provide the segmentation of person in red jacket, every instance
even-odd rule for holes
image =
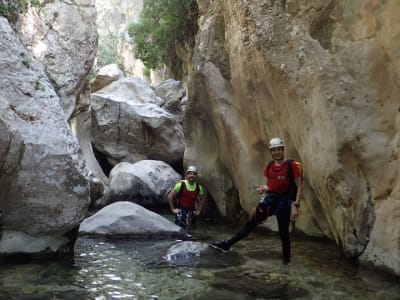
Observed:
[[[271,215],[276,215],[277,219],[279,232],[282,244],[283,263],[288,264],[291,259],[291,247],[289,235],[289,228],[290,220],[295,218],[299,215],[300,202],[302,198],[302,172],[300,163],[290,160],[286,160],[284,156],[284,142],[279,138],[274,138],[270,140],[269,149],[273,160],[265,166],[263,175],[266,177],[266,184],[257,186],[256,189],[259,194],[265,193],[265,197],[261,200],[251,218],[239,232],[231,238],[227,240],[210,241],[210,245],[214,248],[223,252],[228,252],[232,245],[244,238],[258,225],[263,222]],[[294,196],[290,196],[293,190],[295,191]]]
[[[196,216],[201,214],[203,209],[204,201],[204,195],[205,195],[203,187],[197,183],[197,168],[192,165],[187,168],[186,175],[186,179],[178,182],[176,184],[169,194],[168,196],[168,200],[171,211],[176,216],[175,221],[176,224],[182,227],[190,226],[195,223]],[[176,208],[173,200],[177,198],[177,203]],[[197,202],[198,204],[196,208]]]

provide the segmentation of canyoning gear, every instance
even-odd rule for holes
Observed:
[[[230,247],[239,241],[243,239],[248,236],[255,227],[260,223],[257,223],[253,218],[249,218],[251,219],[245,223],[244,227],[237,232],[233,237],[228,240],[225,240],[225,245],[228,247]]]
[[[214,248],[219,250],[223,252],[227,252],[234,244],[248,236],[252,231],[256,227],[267,219],[272,213],[276,214],[278,221],[278,225],[279,231],[284,249],[284,258],[290,258],[290,244],[289,235],[285,231],[285,227],[284,223],[286,219],[290,217],[290,208],[286,206],[278,211],[279,204],[279,200],[275,195],[275,200],[270,194],[260,202],[252,216],[249,221],[245,223],[244,227],[231,238],[229,240],[213,241],[209,244]],[[287,200],[287,196],[285,196]]]
[[[285,147],[283,141],[281,139],[276,137],[277,138],[273,138],[270,140],[269,147],[270,150],[276,148],[281,147]]]
[[[273,160],[272,160],[265,166],[263,175],[268,178],[268,183],[269,191],[274,193],[283,194],[288,193],[292,201],[296,201],[297,187],[295,183],[295,178],[300,177],[303,181],[303,171],[301,163],[293,160],[286,160],[283,164],[279,165],[275,164]]]
[[[189,208],[194,210],[195,208],[196,201],[198,198],[198,196],[203,194],[203,190],[201,186],[199,184],[195,183],[193,185],[188,182],[188,180],[181,180],[176,184],[174,188],[177,193],[176,199],[178,208]]]
[[[248,236],[253,230],[256,227],[267,219],[269,215],[268,208],[258,205],[256,211],[251,219],[245,223],[244,227],[240,230],[231,238],[227,240],[215,241],[210,242],[211,247],[223,252],[228,252],[229,250],[234,244]],[[283,260],[283,264],[289,264],[291,257],[291,245],[290,241],[289,230],[290,210],[280,210],[276,216],[278,224],[279,235],[281,240],[282,248]],[[257,217],[254,216],[255,213],[256,215],[258,210]],[[267,211],[267,213],[263,213],[263,211]],[[262,211],[259,210],[261,208]]]
[[[175,224],[182,227],[187,227],[192,226],[195,222],[195,215],[193,210],[191,209],[189,209],[181,208],[179,213],[177,214],[176,215],[175,220]]]
[[[251,217],[239,231],[234,236],[227,240],[215,241],[210,242],[210,246],[223,252],[227,252],[235,243],[245,238],[260,224],[267,220],[270,215],[275,215],[277,219],[279,234],[282,246],[282,260],[283,264],[289,264],[291,260],[291,245],[289,232],[289,228],[291,221],[291,202],[296,200],[297,187],[295,181],[298,177],[303,178],[303,172],[301,164],[292,160],[286,160],[281,165],[275,164],[274,159],[266,164],[264,171],[264,175],[268,180],[268,191],[257,206]],[[279,145],[283,147],[283,143]],[[294,221],[292,223],[294,228]]]
[[[178,181],[173,188],[176,193],[174,200],[175,204],[172,206],[175,207],[180,211],[176,214],[175,221],[176,224],[182,227],[187,227],[192,225],[195,223],[196,215],[196,201],[200,199],[199,196],[202,196],[204,193],[202,186],[196,182],[192,184],[187,179]]]
[[[293,216],[295,217],[298,213],[300,199],[296,202],[296,197],[301,196],[303,175],[302,165],[298,162],[293,160],[284,160],[283,150],[285,146],[283,142],[280,138],[274,138],[270,140],[269,147],[273,159],[265,165],[263,174],[267,179],[267,186],[260,185],[256,187],[258,193],[266,192],[265,197],[262,198],[251,217],[239,231],[229,239],[209,242],[212,247],[226,253],[236,243],[245,238],[260,224],[267,220],[269,216],[275,215],[277,219],[279,234],[281,240],[282,250],[282,260],[283,264],[289,264],[291,260],[291,245],[289,233],[289,227],[291,222],[292,210],[292,202],[295,202],[293,207],[294,211]],[[296,183],[299,185],[299,193]],[[294,220],[292,223],[294,229]]]
[[[225,240],[218,240],[214,241],[211,241],[210,244],[211,247],[220,251],[224,253],[229,252],[230,246],[228,246]]]
[[[275,193],[267,193],[266,195],[260,202],[257,206],[251,218],[258,224],[260,224],[266,220],[269,216],[274,215],[278,215],[281,211],[290,212],[291,204],[291,200],[288,195],[289,194],[284,194],[280,195]]]
[[[192,172],[197,174],[197,170],[196,166],[192,165],[191,165],[187,168],[187,172],[186,173]]]
[[[290,262],[291,256],[291,245],[289,232],[290,218],[290,210],[286,211],[282,210],[276,216],[278,224],[278,228],[282,246],[283,263],[285,264],[289,262]]]

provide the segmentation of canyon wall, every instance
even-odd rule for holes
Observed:
[[[198,1],[201,15],[188,83],[189,102],[185,122],[186,146],[185,161],[198,163],[201,176],[223,215],[235,218],[238,206],[250,214],[259,200],[253,186],[263,183],[262,170],[269,157],[268,140],[279,135],[286,143],[285,153],[287,157],[301,161],[305,171],[305,191],[300,216],[296,224],[305,233],[333,238],[346,255],[400,273],[400,207],[399,154],[400,104],[398,98],[400,86],[400,29],[399,22],[400,4],[395,1],[358,0],[352,1],[331,0],[255,1],[221,0],[217,1]],[[266,226],[275,226],[272,219]]]

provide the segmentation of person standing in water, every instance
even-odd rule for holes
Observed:
[[[266,179],[266,183],[256,187],[257,192],[261,194],[265,193],[265,197],[261,201],[256,208],[250,219],[239,232],[238,232],[231,238],[227,240],[210,241],[210,246],[223,252],[228,252],[233,245],[244,238],[248,236],[255,227],[263,222],[271,215],[275,215],[277,219],[278,227],[282,245],[283,263],[288,264],[291,260],[291,246],[289,234],[289,228],[290,220],[298,217],[303,188],[302,179],[302,170],[300,162],[285,159],[284,152],[284,142],[279,138],[272,138],[269,144],[269,149],[273,160],[265,166],[263,174]]]
[[[171,211],[176,216],[175,221],[176,224],[182,227],[190,226],[194,224],[196,220],[196,216],[200,215],[203,211],[204,202],[205,195],[203,187],[197,183],[197,167],[192,165],[187,168],[186,175],[186,179],[180,181],[176,183],[174,187],[171,191],[168,196],[168,200]],[[177,204],[174,203],[174,199],[177,199]],[[198,202],[198,209],[196,209],[196,205]]]

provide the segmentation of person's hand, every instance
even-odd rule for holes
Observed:
[[[258,193],[259,194],[260,194],[264,193],[265,189],[264,190],[264,185],[259,185],[255,187],[257,188],[256,189]]]
[[[293,205],[292,204],[291,213],[291,220],[295,220],[298,217],[299,213],[299,208]]]
[[[198,210],[196,210],[193,212],[194,216],[199,216],[200,215],[200,211]]]
[[[172,213],[177,214],[181,211],[179,208],[176,208],[172,210]]]

